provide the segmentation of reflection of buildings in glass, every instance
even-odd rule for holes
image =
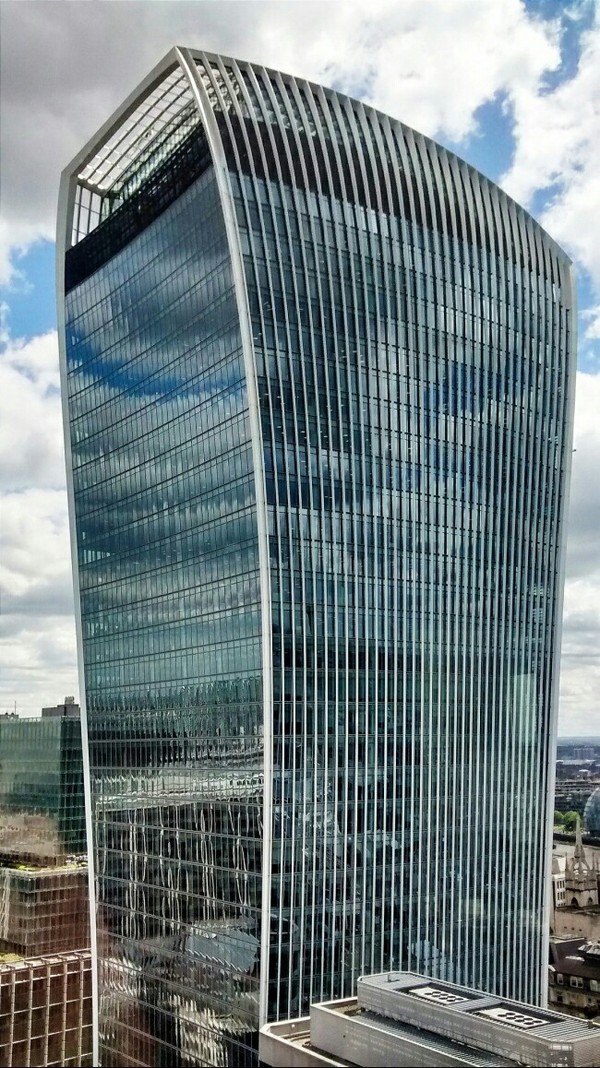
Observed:
[[[81,728],[78,718],[0,719],[0,854],[23,858],[27,855],[54,861],[64,859],[70,854],[83,854],[86,849],[85,816]]]
[[[64,260],[63,368],[70,443],[70,493],[75,519],[98,892],[102,1064],[118,1063],[123,1054],[159,1064],[176,1054],[184,1064],[246,1062],[259,1019],[298,1014],[313,1000],[347,994],[362,973],[409,966],[525,1000],[538,1001],[544,965],[544,870],[561,516],[569,442],[573,331],[569,261],[528,215],[466,164],[401,124],[329,90],[234,61],[176,50],[64,173],[60,226]],[[142,1033],[146,1052],[132,1053]]]
[[[119,730],[153,737],[152,755],[147,765],[124,747],[118,772],[113,766],[103,781],[104,801],[96,807],[98,856],[99,938],[106,989],[104,1042],[118,1063],[123,1054],[141,1057],[135,1035],[144,1035],[145,1063],[159,1063],[171,1047],[185,1049],[190,1064],[217,1059],[229,1048],[234,1064],[241,1048],[254,1043],[258,1013],[258,965],[260,936],[262,806],[260,802],[263,777],[262,741],[259,736],[220,741],[219,730],[228,726],[224,715],[218,725],[207,716],[205,737],[194,736],[184,717],[156,710],[142,728],[142,717],[125,714],[102,721],[107,737]],[[119,959],[122,945],[128,946],[124,961]],[[249,692],[243,685],[237,691],[240,698]]]
[[[35,865],[25,862],[0,867],[0,953],[16,954],[25,958],[71,950],[87,949],[90,942],[88,880],[85,860],[57,866]]]

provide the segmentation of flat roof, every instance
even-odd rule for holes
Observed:
[[[357,1023],[364,1024],[394,1038],[416,1046],[420,1049],[431,1051],[431,1055],[440,1054],[454,1054],[466,1065],[470,1065],[476,1068],[514,1067],[514,1061],[477,1047],[468,1045],[461,1041],[455,1040],[433,1031],[426,1030],[422,1027],[382,1015],[369,1009],[361,1008],[358,1004],[358,999],[352,999],[352,1003],[340,1002],[321,1003],[314,1008],[340,1016],[355,1018]]]
[[[424,1008],[427,1002],[436,1004],[455,1018],[459,1015],[477,1016],[489,1023],[513,1030],[528,1031],[548,1042],[576,1041],[590,1038],[590,1030],[588,1021],[489,994],[414,973],[399,972],[364,976],[358,979],[359,1001],[361,986],[374,987],[386,992],[421,1000]],[[424,995],[418,991],[438,992],[437,999],[431,994]]]

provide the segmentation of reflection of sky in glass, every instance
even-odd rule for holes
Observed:
[[[195,1064],[205,1055],[222,1059],[222,1047],[237,1047],[256,1027],[258,966],[256,960],[261,880],[262,717],[260,676],[260,600],[255,497],[246,388],[229,258],[213,173],[210,169],[144,232],[68,295],[66,324],[72,452],[97,861],[100,941],[109,947],[102,968],[100,1022],[103,1063],[131,1052],[129,1029],[135,1027],[137,1053],[151,1062],[182,1042]],[[217,942],[227,957],[226,975],[209,951]],[[183,1000],[173,1001],[172,983],[188,992]]]
[[[122,695],[142,687],[175,688],[200,678],[254,672],[258,669],[259,601],[256,549],[255,506],[246,395],[229,260],[211,173],[207,174],[154,225],[69,296],[67,325],[73,446],[88,690]]]

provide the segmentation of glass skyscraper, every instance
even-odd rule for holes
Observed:
[[[311,1001],[352,995],[358,975],[403,967],[534,1003],[543,999],[550,759],[555,729],[564,505],[570,455],[574,366],[573,286],[568,258],[532,219],[491,182],[444,149],[398,122],[336,92],[247,63],[178,48],[167,56],[63,174],[59,228],[59,284],[68,462],[95,870],[101,1065],[251,1064],[259,1022],[303,1012]]]

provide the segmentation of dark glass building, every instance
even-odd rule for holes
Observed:
[[[314,1001],[353,994],[358,975],[403,967],[537,1004],[544,996],[550,759],[555,729],[564,501],[570,453],[574,334],[573,289],[569,259],[525,212],[470,166],[401,123],[330,90],[246,63],[181,49],[171,52],[65,171],[61,193],[59,271],[63,379],[95,858],[101,1064],[250,1064],[260,1021],[300,1014]]]
[[[32,719],[0,715],[0,864],[39,857],[58,863],[73,855],[83,855],[87,850],[81,729],[79,719],[74,717]]]

